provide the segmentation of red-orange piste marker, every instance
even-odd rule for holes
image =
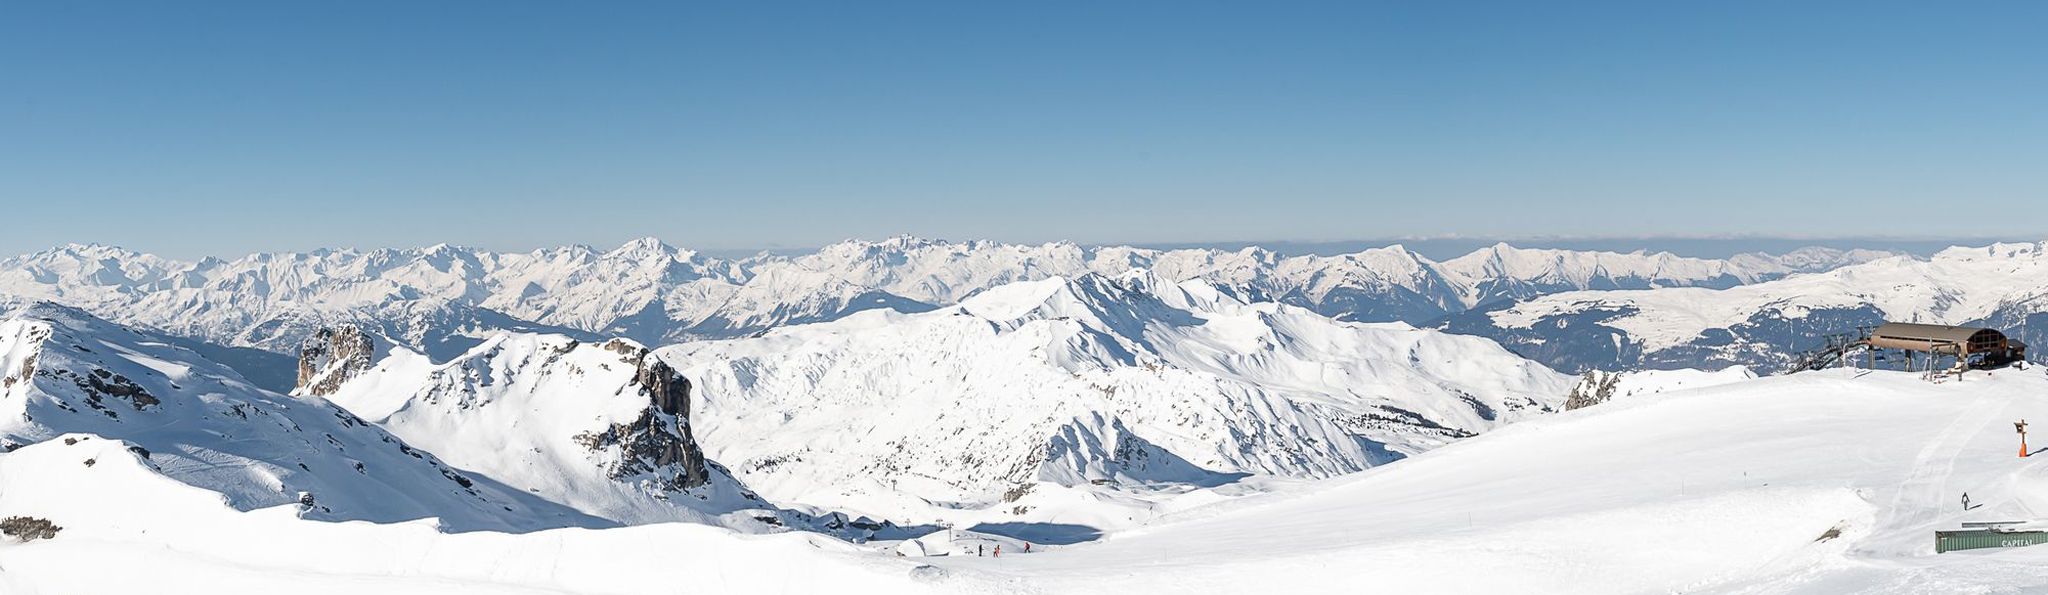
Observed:
[[[2019,453],[2019,457],[2024,458],[2029,456],[2029,450],[2026,443],[2026,429],[2027,423],[2023,420],[2015,423],[2016,430],[2019,434],[2021,442]]]

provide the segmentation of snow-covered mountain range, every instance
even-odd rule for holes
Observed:
[[[848,538],[888,537],[912,528],[815,511],[776,507],[743,486],[696,445],[689,421],[690,383],[645,348],[621,338],[593,345],[558,335],[500,334],[444,365],[351,328],[324,329],[307,345],[305,384],[292,396],[270,392],[158,333],[122,327],[66,306],[38,302],[0,315],[0,452],[75,435],[120,441],[156,473],[224,496],[224,503],[241,510],[297,505],[303,518],[395,522],[430,519],[443,530],[522,532],[564,527],[603,527],[682,521],[760,533],[802,529]]]
[[[1788,262],[1816,257],[1698,262],[1617,278],[1600,255],[1554,254],[1548,267],[1504,247],[1441,263],[1411,257],[1410,283],[1375,285],[1345,270],[1404,271],[1388,249],[1341,256],[1236,260],[1246,253],[896,241],[741,261],[700,259],[649,241],[592,257],[612,264],[554,270],[541,259],[438,247],[364,269],[362,254],[300,272],[259,267],[220,288],[154,274],[152,264],[7,268],[5,282],[93,297],[108,310],[190,313],[127,327],[76,308],[13,297],[0,308],[0,517],[47,517],[66,532],[40,543],[0,543],[0,591],[135,589],[124,573],[52,573],[51,560],[88,556],[151,572],[253,586],[316,573],[333,592],[374,584],[429,593],[457,582],[486,591],[643,592],[682,580],[762,589],[1107,592],[1162,585],[1182,590],[1271,586],[1308,590],[1360,580],[1389,589],[1638,592],[1698,587],[1763,590],[1787,581],[1825,587],[1927,580],[1915,570],[1812,575],[1869,557],[1920,564],[1928,529],[2024,513],[2041,492],[2037,470],[2012,466],[2007,434],[1991,443],[1983,430],[2020,415],[2045,383],[2038,371],[1996,371],[1967,385],[1928,384],[1906,374],[1829,371],[1758,380],[1745,368],[1566,375],[1509,350],[1542,356],[1603,344],[1622,356],[1584,359],[1610,371],[1664,361],[1693,368],[1766,359],[1788,338],[1881,319],[1955,323],[1996,321],[2021,336],[2048,282],[2048,243],[1950,249],[1930,259],[1884,258],[1801,275]],[[1365,305],[1436,303],[1453,331],[1341,319],[1318,312],[1350,295]],[[293,395],[263,389],[217,358],[253,358],[287,358]],[[235,348],[206,344],[208,320],[251,322]],[[1991,502],[1984,512],[1926,514],[1963,488]],[[697,290],[724,295],[699,318],[675,316]],[[1390,288],[1438,287],[1442,301],[1399,302]],[[529,305],[502,292],[521,265],[527,294],[554,296]],[[1650,290],[1579,290],[1661,275]],[[618,331],[687,340],[652,349]],[[645,577],[652,560],[675,564],[686,576]],[[1457,574],[1476,555],[1504,573]],[[973,556],[983,544],[1007,547],[1003,561]],[[276,304],[250,298],[289,285]],[[1971,573],[2028,573],[1980,563]],[[803,566],[786,573],[754,555]],[[1975,580],[1941,569],[1943,585]],[[1845,456],[1886,464],[1842,467]]]
[[[1440,325],[1448,331],[1491,337],[1519,353],[1566,372],[1647,368],[1711,368],[1742,364],[1765,372],[1784,369],[1793,353],[1821,344],[1823,336],[1890,321],[1992,326],[2033,345],[2048,345],[2048,242],[1948,248],[1927,259],[1891,257],[1817,273],[1728,288],[1666,288],[1643,291],[1586,291],[1564,292],[1457,314]],[[2042,362],[2043,350],[2031,350],[2030,356]],[[2041,331],[2032,330],[2034,321],[2044,321]]]
[[[448,463],[333,404],[319,399],[296,399],[254,387],[233,371],[152,333],[118,326],[67,307],[42,304],[10,311],[0,323],[0,446],[9,450],[78,432],[132,443],[134,453],[159,473],[223,495],[227,504],[242,510],[304,503],[303,517],[322,519],[392,522],[434,517],[448,529],[524,531],[542,527],[615,525]]]
[[[699,387],[693,419],[708,453],[769,499],[922,519],[951,510],[988,511],[976,521],[1084,522],[1098,527],[1149,514],[1147,499],[1225,484],[1249,475],[1322,479],[1382,464],[1559,407],[1573,380],[1480,339],[1417,329],[1404,323],[1349,323],[1285,304],[1244,302],[1200,279],[1174,283],[1153,272],[1023,281],[986,290],[955,306],[914,314],[872,310],[827,323],[778,327],[758,337],[681,343],[658,352]],[[1132,507],[1081,507],[1076,502],[1132,503]]]
[[[652,346],[690,339],[742,337],[781,325],[828,321],[871,308],[915,312],[946,306],[1003,283],[1147,269],[1169,280],[1203,279],[1246,300],[1287,302],[1343,321],[1423,323],[1480,305],[1567,290],[1666,287],[1728,287],[1870,260],[1885,253],[1810,248],[1778,256],[1746,255],[1720,260],[1657,254],[1518,249],[1503,244],[1439,263],[1395,246],[1336,256],[1285,256],[1266,250],[1159,250],[1064,243],[1021,245],[979,241],[958,243],[899,237],[876,242],[848,241],[802,255],[721,260],[645,238],[603,252],[579,245],[507,254],[441,245],[421,249],[255,254],[233,260],[178,261],[108,246],[76,244],[0,261],[0,296],[69,304],[110,320],[243,351],[208,355],[236,365],[257,381],[282,391],[293,366],[289,356],[315,330],[349,323],[440,361],[456,357],[498,331],[554,333],[590,342],[621,335]]]

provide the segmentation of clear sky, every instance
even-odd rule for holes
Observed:
[[[691,248],[802,246],[904,233],[953,239],[1141,243],[1247,240],[1335,240],[1397,236],[1890,235],[2048,236],[2040,215],[2048,197],[2048,3],[2038,2],[969,2],[80,2],[0,2],[0,255],[69,242],[107,242],[179,257],[333,246],[419,246],[443,241],[511,251],[570,243],[608,245],[651,234]]]

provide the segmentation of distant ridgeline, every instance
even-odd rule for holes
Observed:
[[[1870,261],[1889,253],[1811,248],[1780,255],[1747,254],[1721,260],[1657,254],[1518,249],[1502,244],[1438,262],[1393,245],[1334,256],[1285,256],[1261,248],[1156,250],[1121,246],[1037,245],[938,241],[899,237],[876,242],[848,241],[805,254],[719,259],[644,238],[605,252],[579,245],[508,254],[441,245],[420,249],[257,254],[231,260],[179,261],[107,246],[72,245],[0,261],[0,293],[21,300],[46,300],[80,308],[107,319],[211,344],[205,348],[272,390],[288,390],[297,375],[295,350],[319,329],[348,324],[441,361],[458,356],[500,331],[551,333],[591,342],[621,335],[652,346],[694,339],[745,337],[779,326],[834,320],[865,310],[928,311],[1011,282],[1148,269],[1170,280],[1202,279],[1242,299],[1293,304],[1342,321],[1430,323],[1485,305],[1488,312],[1518,300],[1566,291],[1671,287],[1729,288]],[[1495,336],[1467,318],[1450,327]]]
[[[1794,365],[1796,354],[1823,344],[1829,335],[1851,333],[1891,321],[1993,328],[2032,346],[2048,339],[2048,263],[2043,244],[2002,244],[1980,248],[1950,248],[1924,261],[1906,257],[1887,258],[1828,271],[1722,289],[1680,288],[1614,292],[1590,291],[1562,292],[1514,303],[1499,303],[1450,316],[1434,325],[1446,331],[1491,337],[1514,351],[1562,371],[1699,368],[1743,365],[1770,374]],[[2026,356],[2036,362],[2046,361],[2038,349]]]

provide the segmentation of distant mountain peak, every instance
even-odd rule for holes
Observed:
[[[635,260],[641,260],[658,257],[673,257],[678,253],[677,249],[655,237],[649,236],[629,241],[605,254],[607,258],[623,258]]]

